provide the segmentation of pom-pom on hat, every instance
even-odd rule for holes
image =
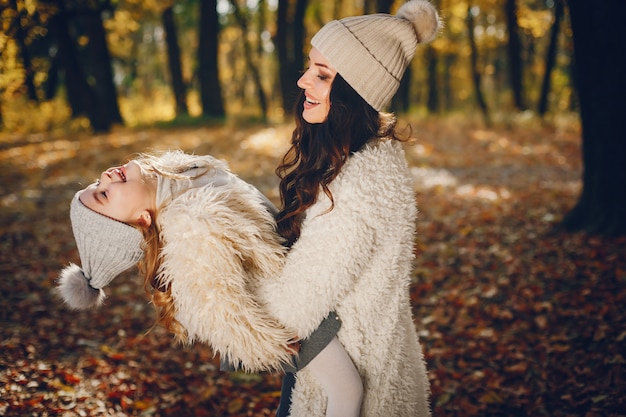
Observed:
[[[376,110],[381,111],[391,100],[399,87],[400,81],[414,54],[418,43],[427,43],[434,39],[440,27],[440,20],[436,10],[427,0],[411,0],[401,6],[396,15],[376,14],[352,17],[332,21],[321,28],[311,41],[311,45],[319,50],[353,89]]]
[[[144,254],[142,249],[143,233],[134,227],[98,213],[85,206],[79,199],[80,191],[74,195],[70,205],[70,218],[74,235],[83,269],[72,263],[60,272],[57,290],[65,302],[73,309],[86,309],[100,305],[104,301],[105,295],[102,289],[112,281],[115,277],[131,267],[141,260]]]

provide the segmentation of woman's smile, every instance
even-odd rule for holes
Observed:
[[[305,99],[303,105],[303,118],[309,123],[322,123],[327,119],[331,104],[330,101],[330,93],[333,81],[337,72],[328,61],[316,48],[312,48],[309,55],[309,67],[302,75],[297,84],[304,91]]]

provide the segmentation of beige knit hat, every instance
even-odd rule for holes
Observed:
[[[398,88],[402,77],[413,57],[418,43],[426,43],[432,41],[440,27],[440,21],[437,11],[427,0],[411,0],[400,7],[396,15],[378,14],[350,17],[330,22],[320,29],[311,41],[312,46],[318,49],[352,88],[376,110],[381,111],[391,100]]]
[[[144,254],[142,249],[143,235],[137,228],[98,213],[85,206],[79,199],[80,191],[74,195],[70,205],[70,218],[73,232],[81,261],[82,268],[72,263],[60,272],[57,290],[65,302],[73,309],[85,309],[100,305],[104,301],[105,295],[102,288],[108,285],[115,277],[131,267],[141,260]]]

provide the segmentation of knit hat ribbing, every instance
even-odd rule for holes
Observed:
[[[418,43],[425,43],[433,40],[440,26],[439,17],[434,7],[427,0],[412,0],[402,5],[395,16],[384,14],[378,14],[350,17],[330,22],[320,29],[311,41],[311,45],[319,50],[337,71],[355,91],[375,109],[381,111],[391,101],[399,86],[401,78],[413,57]]]
[[[60,273],[57,290],[68,305],[75,309],[84,309],[99,305],[104,299],[104,293],[101,289],[106,286],[118,275],[130,268],[142,259],[143,255],[142,244],[144,239],[142,233],[136,228],[98,213],[85,206],[79,199],[80,191],[75,194],[70,205],[70,216],[72,228],[82,265],[82,269],[76,265],[71,264]]]

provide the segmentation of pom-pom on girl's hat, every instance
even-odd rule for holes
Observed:
[[[401,6],[396,15],[378,14],[350,17],[330,22],[320,29],[311,41],[311,45],[319,50],[337,71],[357,93],[376,110],[381,111],[391,100],[399,87],[400,81],[414,55],[418,43],[426,43],[433,40],[441,25],[437,10],[426,0],[411,0]]]
[[[112,281],[115,277],[131,267],[141,260],[144,254],[142,249],[143,233],[134,227],[98,213],[85,206],[79,199],[80,191],[74,195],[70,205],[70,218],[74,235],[83,269],[72,263],[60,272],[57,290],[65,302],[73,309],[85,309],[100,305],[104,301],[105,295],[102,289]]]

